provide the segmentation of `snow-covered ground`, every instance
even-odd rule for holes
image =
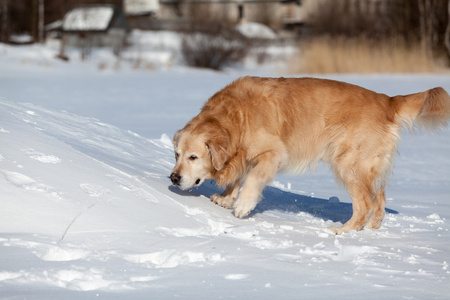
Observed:
[[[233,217],[230,211],[211,204],[208,197],[217,190],[212,182],[206,182],[199,188],[183,192],[171,186],[168,176],[174,162],[171,139],[173,133],[199,112],[200,107],[213,93],[241,75],[284,75],[252,67],[216,72],[178,66],[152,69],[125,67],[115,68],[109,55],[97,52],[92,60],[82,63],[73,59],[69,64],[52,59],[56,50],[51,47],[30,46],[15,48],[0,45],[0,299],[7,299],[269,299],[447,299],[450,292],[450,128],[438,134],[418,135],[404,133],[388,191],[387,215],[381,230],[367,230],[336,236],[327,230],[328,226],[346,221],[351,215],[351,203],[348,195],[336,185],[329,171],[322,165],[316,173],[301,176],[281,175],[264,192],[264,199],[248,219],[241,220]],[[450,75],[337,75],[328,77],[357,84],[390,95],[411,93],[438,86],[450,91]],[[100,61],[112,67],[99,68]]]

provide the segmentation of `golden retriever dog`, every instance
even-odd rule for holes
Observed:
[[[247,216],[261,200],[263,188],[273,180],[277,172],[288,171],[299,173],[315,169],[320,160],[329,163],[337,181],[345,186],[352,199],[353,215],[343,226],[329,228],[337,234],[364,228],[379,229],[385,214],[385,189],[400,137],[402,126],[407,128],[422,127],[428,130],[437,130],[447,125],[450,114],[450,97],[444,89],[437,87],[424,92],[409,95],[390,97],[347,83],[329,80],[309,78],[271,78],[243,77],[231,83],[208,100],[199,114],[173,136],[176,164],[170,176],[172,183],[184,190],[200,185],[206,179],[213,179],[226,190],[220,195],[215,193],[211,198],[212,202],[226,208],[234,208],[234,215],[239,218]]]

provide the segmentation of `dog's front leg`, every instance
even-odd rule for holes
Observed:
[[[227,186],[223,193],[221,195],[217,194],[213,194],[211,197],[211,202],[215,203],[216,204],[225,208],[232,208],[234,202],[238,194],[240,185],[240,181],[237,181]]]
[[[266,185],[272,181],[280,165],[281,159],[280,155],[274,151],[269,151],[261,154],[254,158],[254,167],[249,171],[238,197],[233,206],[234,208],[234,215],[239,218],[242,218],[248,215],[256,206],[261,199],[263,190]]]

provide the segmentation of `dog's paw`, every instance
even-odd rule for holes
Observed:
[[[328,227],[328,229],[337,235],[339,235],[350,232],[351,231],[355,231],[355,232],[360,230],[362,229],[355,229],[345,225],[345,224],[342,226],[334,226]]]
[[[343,229],[343,226],[331,226],[327,228],[335,234],[338,235],[348,232]]]
[[[384,211],[383,211],[376,213],[372,213],[371,217],[368,222],[364,227],[366,229],[379,229],[381,226],[385,215]]]
[[[235,202],[234,207],[234,216],[238,218],[243,218],[249,215],[251,211],[255,208],[256,205],[257,204],[250,201],[240,201],[239,199]]]
[[[244,218],[250,214],[250,210],[236,208],[234,211],[234,216],[238,218]]]
[[[215,204],[225,208],[232,208],[234,200],[232,197],[224,197],[218,194],[213,194],[210,199],[211,199],[211,202],[215,203]]]
[[[366,229],[379,229],[381,227],[382,221],[383,220],[371,220],[363,227]]]

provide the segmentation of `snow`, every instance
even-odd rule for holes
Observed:
[[[124,3],[124,9],[126,14],[129,15],[138,15],[152,13],[156,13],[159,9],[159,4],[158,0],[125,0]]]
[[[26,33],[22,33],[24,34],[15,34],[11,35],[10,40],[10,42],[19,44],[32,43],[33,41],[33,37],[30,35]]]
[[[15,48],[0,46],[0,299],[161,299],[176,298],[199,299],[331,299],[449,299],[450,215],[450,129],[446,128],[440,134],[414,135],[404,132],[387,196],[387,215],[381,229],[357,231],[335,237],[326,227],[347,221],[352,211],[349,196],[337,186],[326,166],[322,166],[314,173],[301,176],[282,174],[264,192],[264,199],[248,219],[235,219],[230,211],[214,205],[209,200],[209,196],[218,191],[213,182],[206,182],[200,187],[186,192],[172,186],[168,177],[174,163],[171,136],[197,113],[206,99],[237,77],[244,75],[287,75],[246,66],[221,72],[191,69],[179,64],[150,70],[128,68],[114,69],[97,69],[98,60],[109,59],[101,50],[90,61],[82,63],[76,60],[65,63],[52,59],[55,49],[37,46]],[[450,92],[450,75],[367,75],[350,74],[328,76],[392,95],[416,92],[441,85]]]
[[[79,31],[102,30],[106,30],[113,16],[114,10],[113,6],[94,6],[92,7],[82,7],[73,9],[66,14],[63,21],[62,27],[64,31]]]
[[[263,24],[251,22],[245,22],[237,25],[236,28],[240,33],[249,38],[271,39],[275,39],[276,35],[274,31],[267,26]]]

